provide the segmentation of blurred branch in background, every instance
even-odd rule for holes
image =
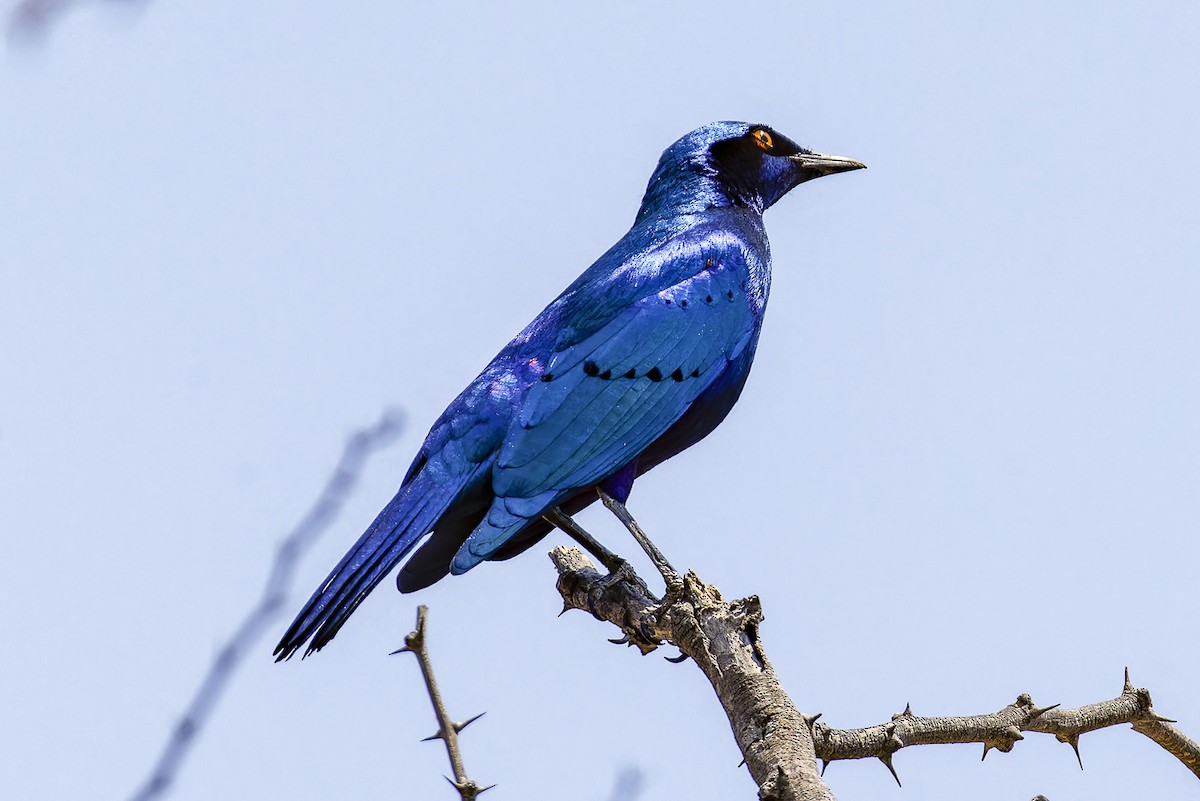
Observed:
[[[358,431],[348,440],[338,463],[317,500],[304,518],[278,546],[269,576],[260,599],[217,655],[211,667],[173,731],[145,783],[132,797],[136,801],[149,801],[160,798],[173,781],[182,763],[211,714],[238,665],[247,653],[252,651],[288,596],[297,562],[337,516],[360,476],[364,463],[374,452],[390,443],[400,430],[400,414],[387,411],[376,424]]]
[[[70,10],[87,5],[102,5],[140,11],[150,0],[18,0],[9,15],[7,30],[7,37],[10,44],[35,44],[43,41],[57,22]]]
[[[609,801],[635,801],[640,798],[646,783],[643,771],[638,766],[630,766],[623,769],[618,773]]]

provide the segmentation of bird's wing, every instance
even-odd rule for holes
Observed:
[[[541,379],[531,388],[503,442],[493,474],[493,488],[498,498],[534,498],[595,484],[625,465],[673,424],[731,360],[741,352],[757,333],[759,321],[746,298],[744,254],[739,250],[715,260],[693,250],[688,257],[689,265],[671,264],[673,274],[687,277],[634,301],[576,340],[562,342],[546,362]],[[575,303],[606,301],[602,298],[575,298]]]

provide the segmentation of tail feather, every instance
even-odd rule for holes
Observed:
[[[288,659],[311,638],[305,656],[321,649],[330,641],[361,602],[419,540],[430,531],[457,494],[437,487],[427,474],[421,473],[405,484],[316,590],[281,639],[274,652],[277,661]]]

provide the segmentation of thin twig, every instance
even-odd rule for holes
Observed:
[[[454,777],[447,779],[458,791],[463,801],[471,801],[495,785],[481,787],[466,775],[457,734],[485,713],[480,713],[464,721],[454,722],[449,716],[437,685],[427,647],[425,635],[428,607],[420,605],[417,611],[416,629],[405,636],[405,646],[391,653],[396,654],[410,652],[417,658],[439,726],[438,732],[424,740],[441,739],[445,744]]]
[[[317,500],[304,518],[278,546],[266,585],[258,603],[245,617],[235,632],[221,649],[168,739],[146,782],[132,797],[133,801],[151,801],[160,797],[173,782],[183,762],[209,718],[242,658],[256,646],[262,633],[273,620],[287,598],[297,561],[336,517],[359,477],[364,463],[371,454],[391,441],[400,429],[399,414],[389,411],[374,425],[356,432],[348,441],[337,465]]]

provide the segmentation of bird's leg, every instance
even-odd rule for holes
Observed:
[[[628,511],[624,503],[598,487],[597,491],[602,502],[625,526],[645,552],[662,576],[666,585],[668,598],[677,598],[683,591],[683,582],[681,577]]]
[[[543,518],[570,536],[586,550],[599,560],[609,573],[614,575],[627,564],[624,560],[608,549],[589,534],[571,517],[564,513],[559,507],[555,507],[543,514]]]

